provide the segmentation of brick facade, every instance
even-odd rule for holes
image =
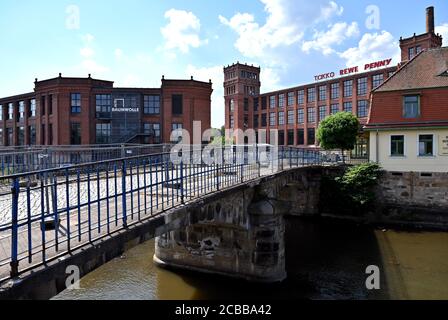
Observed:
[[[183,128],[192,131],[193,121],[200,121],[203,132],[211,127],[211,104],[212,84],[193,80],[168,80],[163,78],[161,88],[114,88],[113,82],[94,79],[90,77],[86,78],[66,78],[61,76],[57,78],[35,82],[35,89],[33,93],[4,98],[0,98],[0,145],[7,146],[30,145],[68,145],[73,144],[71,125],[80,124],[80,144],[86,145],[99,143],[97,135],[97,124],[110,125],[109,133],[120,132],[119,126],[129,126],[128,136],[115,137],[113,143],[137,142],[142,143],[170,143],[170,136],[173,124],[181,124]],[[119,96],[123,98],[123,104],[127,103],[127,99],[136,106],[127,109],[134,113],[132,122],[127,120],[121,123],[120,118],[131,118],[127,111],[114,115],[114,110],[124,110],[114,108]],[[151,114],[145,113],[145,97],[159,97],[159,111]],[[97,95],[104,95],[110,99],[110,103],[105,107],[106,111],[100,118],[97,112]],[[180,114],[172,115],[172,103],[174,95],[181,97],[182,104]],[[72,112],[72,94],[80,94],[80,113]],[[160,137],[156,137],[155,129],[148,133],[145,129],[144,124],[160,124]],[[8,119],[9,107],[11,103],[13,108],[13,119]],[[36,113],[32,114],[33,101],[35,101]],[[23,118],[20,111],[22,103],[24,107]],[[32,138],[33,127],[35,131],[35,139]],[[7,135],[12,129],[12,139]]]

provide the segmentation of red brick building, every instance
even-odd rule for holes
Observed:
[[[279,144],[317,148],[316,132],[320,121],[329,115],[342,111],[351,112],[359,118],[362,124],[366,124],[370,107],[370,94],[372,90],[380,85],[398,70],[398,66],[390,65],[391,59],[382,61],[374,61],[370,64],[356,67],[348,68],[318,76],[315,83],[303,85],[267,93],[260,93],[260,68],[238,63],[224,68],[225,110],[226,129],[244,129],[267,130],[267,139],[269,144],[269,131],[273,129],[279,131]],[[400,40],[403,62],[410,60],[418,53],[427,49],[440,47],[442,43],[442,36],[434,34],[434,8],[427,8],[427,32],[422,35]],[[368,134],[361,134],[358,145],[353,152],[354,157],[368,158]]]
[[[201,121],[202,131],[211,128],[211,104],[212,84],[193,80],[168,80],[163,78],[161,88],[114,88],[113,82],[89,78],[65,78],[60,74],[57,78],[40,81],[36,79],[34,92],[0,99],[0,145],[6,146],[104,144],[119,143],[168,143],[173,129],[182,128],[192,132],[193,121]]]

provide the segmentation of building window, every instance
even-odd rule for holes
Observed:
[[[421,46],[420,45],[416,47],[416,55],[420,53],[422,50]]]
[[[313,108],[309,108],[307,109],[308,115],[308,123],[315,123],[316,121],[316,119],[315,108],[311,107]]]
[[[308,128],[307,133],[308,133],[307,142],[308,145],[314,145],[315,143],[315,128]]]
[[[20,101],[19,104],[19,117],[18,121],[20,121],[24,120],[25,114],[25,103],[24,101]]]
[[[368,102],[365,100],[362,100],[358,101],[358,117],[360,118],[364,118],[368,116]]]
[[[8,146],[12,146],[14,145],[13,136],[13,128],[7,128],[6,131],[6,136],[7,134],[6,139],[7,137],[6,145]]]
[[[352,97],[353,93],[353,80],[346,80],[348,81],[344,81],[344,97]]]
[[[278,138],[279,144],[280,146],[284,146],[285,144],[285,134],[283,130],[279,131],[278,132]]]
[[[267,96],[266,98],[265,96],[261,98],[262,108],[262,110],[266,110],[267,108]]]
[[[299,145],[303,145],[305,144],[305,140],[304,129],[298,129],[297,132],[298,139],[297,144]]]
[[[7,120],[13,120],[14,116],[14,107],[13,103],[9,103],[8,106],[8,116]]]
[[[258,115],[254,115],[253,118],[253,124],[254,128],[258,128],[259,126],[259,117]]]
[[[275,108],[275,96],[270,96],[270,107],[271,109]]]
[[[321,121],[325,119],[326,117],[326,106],[320,106],[319,109],[319,120]]]
[[[314,88],[308,88],[307,93],[308,91],[308,97],[307,102],[310,103],[315,102],[316,100],[316,89]]]
[[[172,95],[172,114],[175,115],[182,115],[183,113],[183,96],[181,95]]]
[[[298,122],[299,124],[303,124],[305,121],[304,113],[304,109],[303,108],[299,108],[301,109],[298,109]]]
[[[295,122],[295,114],[294,110],[289,110],[288,113],[287,123],[290,124],[294,124]]]
[[[261,125],[262,127],[266,127],[267,125],[267,114],[265,113],[264,112],[261,116]]]
[[[259,105],[259,98],[254,98],[253,101],[253,109],[254,111],[258,111]]]
[[[294,130],[288,130],[287,133],[287,145],[292,146],[290,145],[294,145]]]
[[[276,125],[276,113],[272,112],[270,114],[269,122],[271,127],[275,127]]]
[[[353,109],[352,102],[344,102],[343,106],[344,110],[344,112],[347,112],[352,113],[353,111]]]
[[[152,143],[156,144],[161,143],[161,128],[160,123],[144,123],[144,134],[149,135],[149,137],[145,137],[145,143],[151,143],[151,136],[152,138]]]
[[[36,145],[36,127],[33,125],[32,125],[28,127],[28,131],[29,143],[31,145]]]
[[[354,159],[368,159],[368,139],[367,139],[364,137],[358,137],[357,142],[356,140],[355,146],[351,153],[351,157]]]
[[[332,104],[330,107],[330,113],[333,115],[339,112],[339,104]]]
[[[30,110],[29,117],[35,117],[36,115],[36,101],[35,99],[31,99],[30,102]]]
[[[285,114],[282,110],[280,113],[279,111],[278,118],[278,124],[281,125],[285,125]]]
[[[3,140],[3,130],[4,129],[0,128],[0,146],[3,146],[4,145]]]
[[[17,145],[19,146],[23,146],[25,143],[25,128],[23,127],[18,127],[17,134]]]
[[[111,124],[109,123],[100,123],[96,124],[96,143],[99,144],[109,144],[111,141]]]
[[[81,113],[81,94],[79,93],[72,93],[71,96],[71,113],[77,114]]]
[[[331,99],[339,99],[339,90],[340,88],[339,83],[334,83],[332,84],[331,85]]]
[[[326,86],[320,86],[319,89],[319,101],[325,101],[326,99]]]
[[[182,131],[183,127],[183,124],[179,123],[172,123],[172,142],[178,142],[182,141],[182,137],[183,133]],[[176,138],[178,139],[175,139]]]
[[[46,126],[47,125],[43,124],[41,126],[41,137],[40,135],[41,143],[39,144],[43,145],[46,145]]]
[[[230,112],[234,112],[235,108],[234,99],[230,99],[229,104],[229,108]]]
[[[294,97],[294,92],[289,92],[288,95],[288,100],[287,105],[290,106],[294,105],[295,95]]]
[[[234,117],[232,114],[230,117],[230,128],[233,129],[234,127]]]
[[[46,98],[45,96],[41,96],[41,106],[40,104],[41,112],[41,116],[44,116],[46,113]]]
[[[107,94],[98,94],[100,95],[96,95],[96,112],[99,113],[110,113],[112,108],[112,102],[111,95]]]
[[[365,77],[357,80],[357,94],[362,96],[367,95],[367,91],[368,81],[367,77]]]
[[[298,94],[298,103],[299,105],[303,105],[305,102],[305,94],[304,90],[299,90],[297,94]]]
[[[415,48],[413,47],[408,49],[409,60],[413,59],[415,55]]]
[[[420,98],[417,94],[413,96],[405,96],[404,99],[404,107],[403,114],[404,118],[416,118],[420,116]]]
[[[49,143],[47,144],[52,145],[53,145],[53,124],[49,124],[48,127],[49,134],[48,132],[49,138]]]
[[[388,78],[389,78],[394,75],[394,73],[396,72],[392,71],[388,73]]]
[[[53,113],[53,97],[54,96],[50,95],[48,97],[48,105],[49,115],[52,115]]]
[[[248,98],[244,98],[244,112],[248,112],[249,110],[249,100]]]
[[[379,87],[384,81],[384,75],[382,74],[376,74],[378,75],[374,75],[372,79],[372,87],[375,88]]]
[[[81,124],[79,123],[71,123],[70,137],[70,141],[71,145],[80,145],[81,143]]]
[[[391,136],[391,156],[404,156],[404,135],[393,135],[395,136]]]
[[[279,108],[284,108],[285,106],[285,94],[280,94],[279,97]]]
[[[3,119],[3,105],[0,104],[0,121],[4,120]]]
[[[434,154],[433,148],[434,146],[434,136],[432,135],[419,135],[419,156],[433,156]]]

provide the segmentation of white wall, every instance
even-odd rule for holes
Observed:
[[[421,130],[406,130],[374,131],[370,131],[370,160],[375,162],[378,161],[381,166],[386,170],[391,171],[416,172],[448,172],[448,155],[442,156],[442,152],[439,141],[441,137],[448,137],[448,129],[431,129],[429,130],[423,129]],[[418,146],[419,134],[430,134],[434,135],[434,157],[422,157],[418,155],[419,150]],[[404,135],[405,139],[404,148],[404,157],[392,157],[390,141],[392,135]]]

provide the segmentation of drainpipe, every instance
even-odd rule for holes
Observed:
[[[377,130],[376,133],[376,163],[379,163],[379,130]]]

